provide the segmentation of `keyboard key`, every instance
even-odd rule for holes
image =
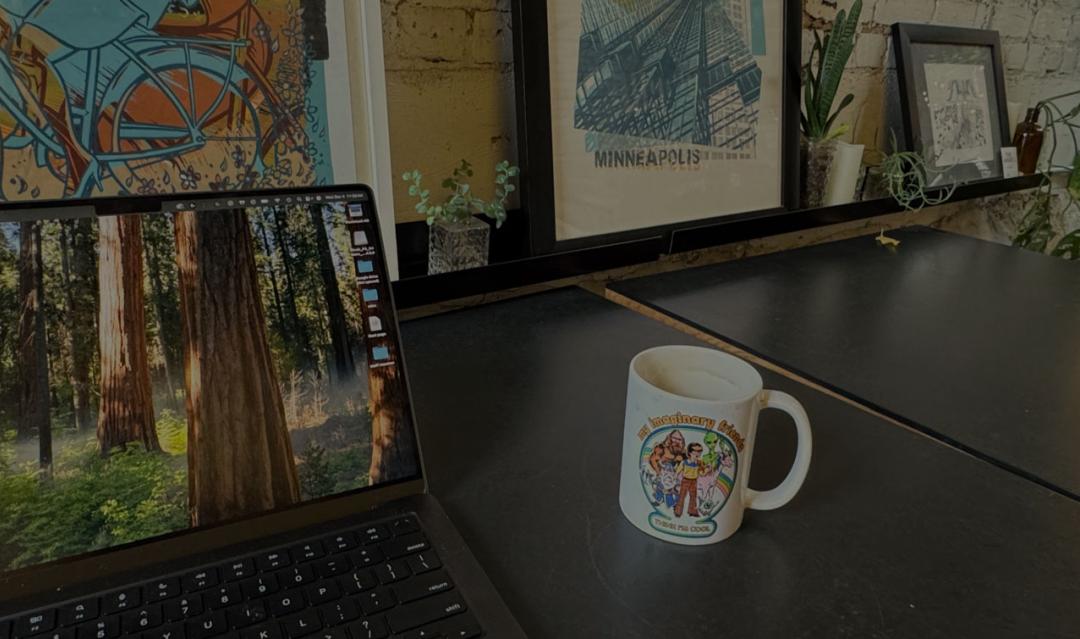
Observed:
[[[429,549],[429,545],[427,540],[421,533],[411,533],[379,544],[379,547],[385,556],[392,559],[419,552]]]
[[[446,639],[473,639],[482,636],[482,630],[475,618],[471,613],[465,613],[451,618],[451,619],[436,624],[436,628],[440,631]]]
[[[24,616],[16,620],[14,634],[19,637],[24,637],[47,632],[56,627],[56,610],[48,610],[32,613]]]
[[[303,594],[299,589],[296,589],[275,595],[268,599],[271,615],[279,617],[288,615],[302,610],[306,605]]]
[[[140,639],[186,639],[186,634],[183,624],[179,623],[170,624],[145,632],[140,635]]]
[[[283,621],[282,623],[286,636],[291,639],[295,639],[308,636],[318,631],[322,628],[322,623],[317,611],[312,609],[300,613]]]
[[[365,616],[371,616],[389,609],[395,605],[396,601],[392,592],[386,588],[377,588],[377,589],[367,592],[357,597],[357,601]]]
[[[268,574],[250,579],[241,583],[241,589],[244,596],[249,599],[256,598],[261,598],[279,591],[279,584],[277,578],[272,574]]]
[[[191,593],[205,590],[214,586],[218,585],[219,581],[218,571],[215,567],[195,572],[183,578],[183,585],[185,592]]]
[[[390,529],[395,536],[418,532],[420,529],[419,525],[415,517],[407,516],[396,520],[390,524]]]
[[[326,553],[321,543],[317,541],[314,541],[293,547],[291,550],[291,555],[296,562],[307,562],[323,557]]]
[[[241,632],[240,635],[241,639],[284,639],[280,629],[280,625],[276,622],[271,622],[262,624]]]
[[[240,603],[243,599],[240,586],[236,584],[228,584],[226,585],[217,587],[209,591],[203,595],[207,608],[211,610],[225,608]]]
[[[144,608],[123,614],[122,619],[122,626],[125,634],[137,634],[143,631],[150,630],[159,626],[163,623],[163,616],[161,604],[155,604]]]
[[[106,614],[113,614],[133,609],[137,607],[141,604],[141,589],[138,587],[131,588],[111,593],[103,597],[104,605],[104,610]]]
[[[341,583],[346,594],[357,594],[371,589],[377,586],[379,582],[373,571],[368,569],[364,569],[354,571],[348,576],[341,579]]]
[[[353,623],[348,626],[348,630],[352,639],[386,639],[389,635],[389,630],[385,620],[378,618],[366,619]]]
[[[97,618],[99,614],[99,601],[95,598],[74,603],[64,606],[59,609],[59,623],[63,626],[68,626],[77,625]],[[0,637],[4,637],[1,632]]]
[[[284,550],[278,550],[266,554],[262,556],[257,560],[257,564],[260,570],[266,572],[271,572],[290,565],[292,562],[288,552]]]
[[[359,543],[355,534],[351,532],[344,532],[337,535],[327,538],[324,542],[330,553],[338,553],[350,551],[358,547]]]
[[[360,617],[359,607],[349,599],[341,599],[332,603],[321,606],[319,609],[320,614],[326,626],[337,626],[356,619]]]
[[[253,577],[256,573],[255,564],[253,559],[248,558],[231,562],[223,568],[223,577],[226,582],[239,581]]]
[[[368,567],[376,565],[384,560],[385,558],[381,551],[375,547],[368,547],[353,552],[349,554],[349,558],[354,567]]]
[[[112,639],[121,635],[121,625],[119,617],[107,617],[99,620],[78,626],[76,630],[77,639]]]
[[[412,573],[419,575],[439,568],[443,565],[434,550],[429,550],[406,558],[405,560]]]
[[[147,601],[161,601],[172,598],[179,595],[181,591],[180,578],[170,578],[166,579],[157,580],[147,585],[144,589]]]
[[[284,587],[291,588],[307,584],[315,581],[315,574],[312,565],[300,564],[275,573]]]
[[[350,638],[345,628],[333,628],[329,629],[325,629],[318,632],[312,639],[350,639]]]
[[[438,594],[453,589],[453,584],[446,572],[441,570],[395,584],[392,589],[398,601],[402,603],[406,603]]]
[[[163,606],[164,616],[166,620],[171,622],[187,620],[198,616],[202,614],[204,609],[201,595],[194,594],[192,595],[186,595],[178,599],[166,602]]]
[[[227,618],[231,628],[243,628],[267,621],[269,617],[265,604],[260,601],[256,601],[234,606],[227,610]]]
[[[410,572],[407,564],[401,560],[394,560],[377,565],[374,569],[376,576],[383,585],[393,583],[410,576]]]
[[[308,601],[313,605],[319,605],[333,601],[341,597],[341,592],[336,582],[332,580],[328,580],[311,585],[306,589]]]
[[[390,533],[388,527],[382,524],[376,524],[365,528],[359,532],[359,536],[362,543],[367,544],[375,544],[386,540],[390,538]]]
[[[440,620],[466,611],[466,604],[456,592],[451,592],[397,607],[388,613],[387,620],[391,630],[397,633],[428,625]]]
[[[32,639],[76,639],[76,630],[73,628],[58,628],[43,634],[37,635]]]
[[[394,639],[444,639],[442,632],[433,626],[432,627],[415,629],[402,634],[395,635]]]
[[[243,631],[240,635],[240,639],[282,639],[281,627],[276,621],[256,626]]]
[[[226,616],[223,611],[217,611],[200,616],[194,620],[187,623],[187,635],[188,639],[206,639],[210,637],[215,637],[224,634],[228,629],[228,624]]]
[[[346,573],[351,568],[351,564],[347,557],[343,556],[334,556],[323,560],[315,564],[315,569],[318,575],[323,578],[328,578]]]

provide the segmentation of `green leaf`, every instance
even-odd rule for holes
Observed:
[[[1075,155],[1067,187],[1069,193],[1074,200],[1080,200],[1080,150]]]
[[[1080,230],[1075,230],[1061,239],[1051,253],[1052,256],[1060,257],[1069,260],[1076,260],[1080,259]]]
[[[828,118],[824,127],[824,131],[827,132],[831,130],[836,119],[843,110],[853,102],[854,98],[853,94],[847,94],[842,100],[838,107]]]
[[[854,48],[855,35],[862,6],[862,0],[855,0],[849,14],[843,11],[839,12],[827,40],[819,74],[819,89],[816,93],[816,104],[820,118],[825,119],[830,112],[845,69]],[[827,127],[822,134],[827,134]]]

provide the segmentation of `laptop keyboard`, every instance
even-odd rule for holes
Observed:
[[[180,574],[153,580],[88,599],[0,621],[0,639],[112,639],[123,637],[150,639],[470,639],[483,634],[414,516],[407,516],[373,524]]]

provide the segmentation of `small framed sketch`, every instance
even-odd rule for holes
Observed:
[[[939,187],[960,183],[1003,178],[1001,147],[1009,144],[1008,117],[1000,39],[996,31],[900,23],[893,25],[893,38],[904,128],[903,147],[923,154],[931,173],[928,177],[930,186]]]

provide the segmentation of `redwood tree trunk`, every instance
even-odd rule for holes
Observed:
[[[411,425],[403,408],[408,404],[403,382],[400,376],[400,356],[396,348],[396,325],[386,317],[379,313],[382,302],[377,305],[361,303],[363,325],[367,328],[371,316],[379,316],[385,335],[375,340],[368,339],[366,346],[369,370],[369,406],[372,416],[372,444],[370,474],[371,484],[395,480],[415,475],[417,455]],[[374,347],[386,347],[390,358],[380,362],[373,358]]]
[[[350,344],[348,326],[326,228],[322,213],[322,207],[311,207],[310,214],[315,230],[316,241],[319,258],[320,272],[324,290],[324,299],[327,311],[334,362],[334,380],[340,383],[352,380],[355,374],[355,365]]]
[[[125,449],[128,443],[140,441],[147,451],[160,451],[156,430],[147,350],[143,262],[142,221],[139,216],[103,216],[99,222],[100,259],[99,264],[99,342],[101,366],[101,404],[97,429],[99,448],[102,455],[106,455],[116,448]]]
[[[93,418],[90,400],[90,371],[97,338],[94,319],[97,311],[95,294],[97,289],[91,220],[87,217],[78,220],[61,222],[61,247],[62,269],[65,286],[65,309],[67,321],[67,338],[71,364],[69,377],[72,388],[73,415],[72,425],[76,431],[91,427]]]
[[[23,439],[31,437],[36,433],[39,438],[39,452],[40,466],[46,470],[51,467],[52,455],[48,359],[45,326],[45,309],[41,231],[41,222],[22,222],[20,226],[19,283],[20,308],[18,338],[19,392],[18,396],[19,418],[16,435]]]
[[[244,211],[204,214],[185,212],[177,214],[175,220],[188,426],[189,506],[193,525],[206,525],[292,504],[299,500],[299,483],[279,385],[271,355],[258,283],[250,229]]]

